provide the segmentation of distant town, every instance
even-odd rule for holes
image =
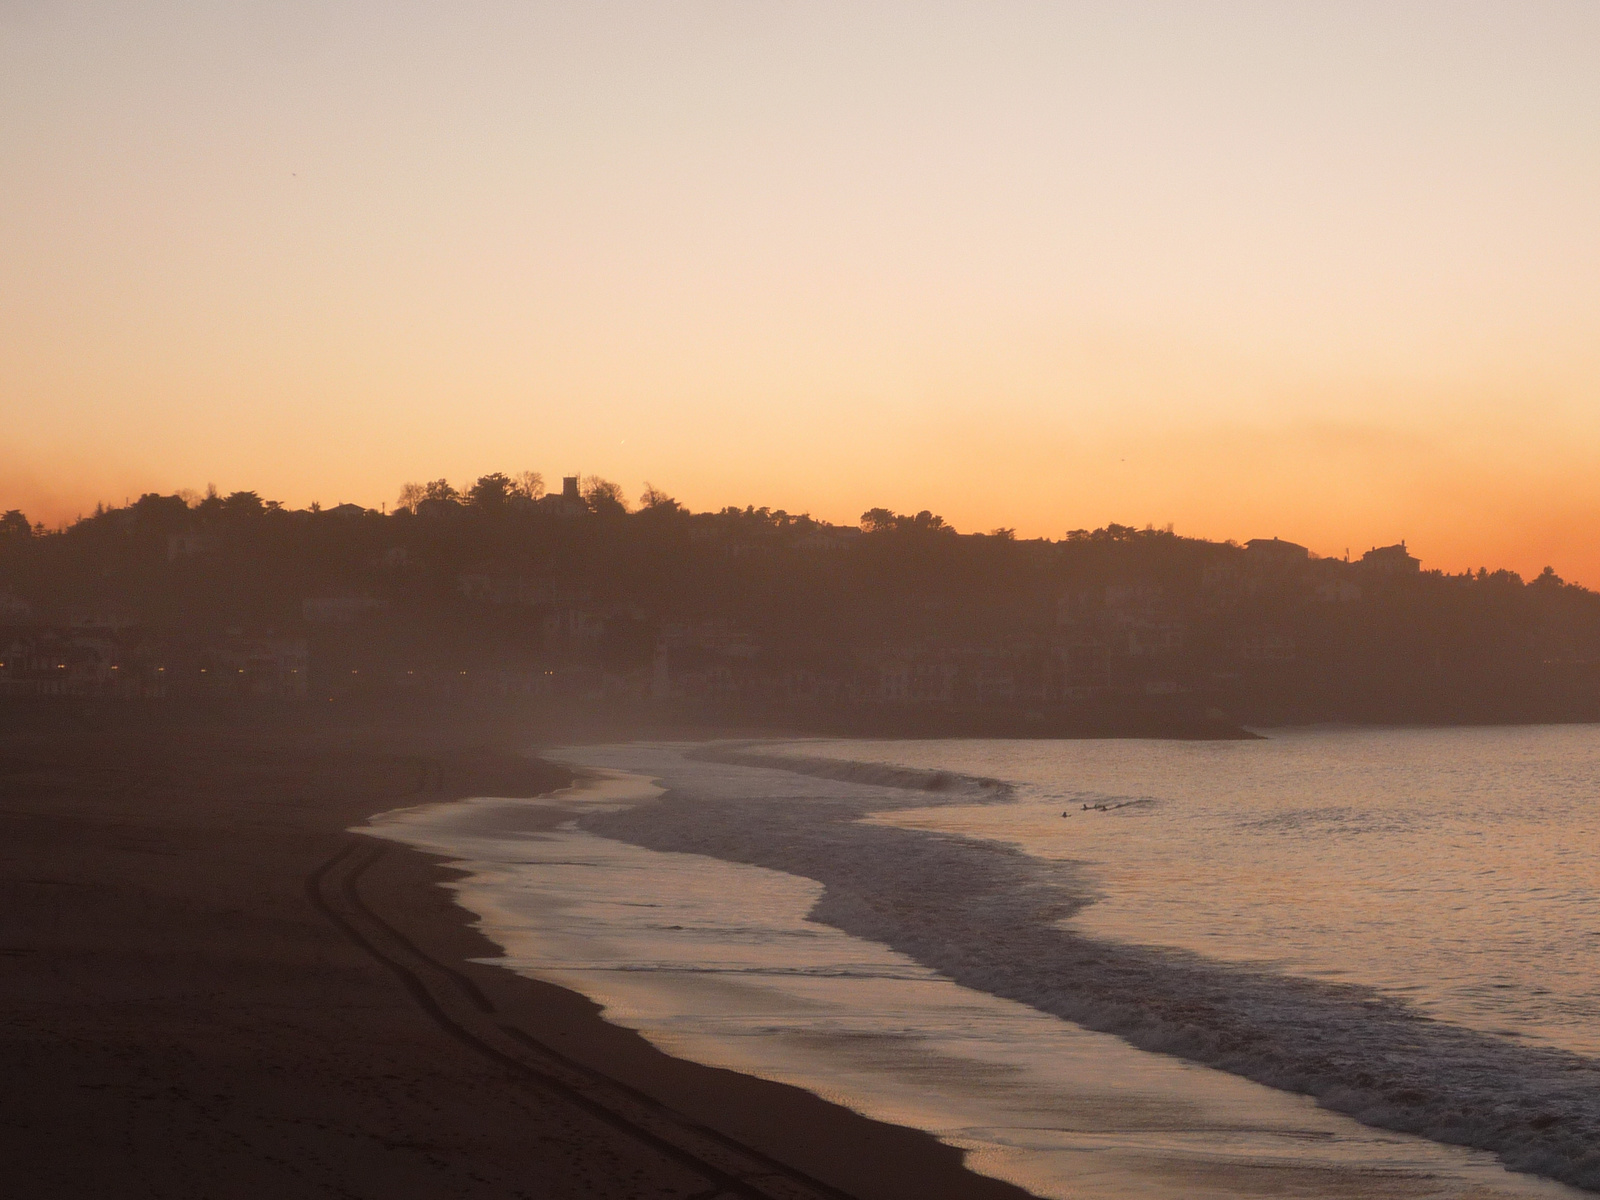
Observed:
[[[349,504],[292,511],[252,493],[144,496],[48,532],[14,510],[0,518],[0,697],[154,700],[232,696],[304,702],[372,694],[530,698],[566,704],[619,705],[887,734],[1201,729],[1220,723],[1589,720],[1600,716],[1600,595],[1546,572],[1528,581],[1509,571],[1436,572],[1403,542],[1331,559],[1277,536],[1221,543],[1117,524],[1051,539],[1018,539],[1008,530],[960,535],[934,514],[871,509],[852,527],[760,507],[693,513],[654,487],[633,504],[613,482],[572,476],[548,493],[538,473],[484,475],[468,487],[409,483],[386,512]]]

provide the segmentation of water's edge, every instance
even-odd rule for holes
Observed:
[[[1006,847],[922,831],[865,823],[860,819],[895,804],[871,798],[810,804],[801,812],[693,797],[693,819],[684,819],[690,798],[671,792],[638,807],[583,816],[581,829],[653,850],[700,854],[812,879],[825,889],[810,919],[889,947],[975,990],[1017,1001],[1086,1028],[1116,1035],[1139,1049],[1176,1056],[1282,1090],[1309,1095],[1324,1107],[1375,1127],[1494,1152],[1508,1167],[1600,1192],[1600,1064],[1593,1059],[1432,1020],[1371,989],[1235,967],[1188,954],[1092,939],[1062,928],[1061,921],[1093,900],[1089,889],[1064,886],[1061,873]],[[759,751],[748,745],[723,745],[692,751],[702,761],[780,770],[915,792],[915,804],[1010,800],[1011,790],[997,780]]]

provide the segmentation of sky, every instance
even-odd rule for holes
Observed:
[[[1054,537],[1114,521],[1218,539],[1281,536],[1331,556],[1405,539],[1426,567],[1542,569],[1600,588],[1600,3],[1565,3],[901,2],[442,3],[239,0],[224,4],[0,1],[0,505],[52,524],[148,490],[249,489],[291,505],[392,502],[404,482],[526,470],[604,475],[636,495],[648,480],[697,510],[754,503],[851,523],[868,507],[938,511],[958,528]]]

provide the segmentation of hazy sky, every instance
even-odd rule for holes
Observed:
[[[59,3],[0,0],[0,505],[52,521],[147,489],[250,488],[292,504],[391,501],[405,480],[531,469],[608,475],[636,494],[647,478],[697,509],[755,502],[852,522],[865,507],[932,508],[964,530],[1010,525],[1026,536],[1118,521],[1213,537],[1284,536],[1332,555],[1406,537],[1428,566],[1545,566],[1600,587],[1600,3],[1512,3],[754,3]]]

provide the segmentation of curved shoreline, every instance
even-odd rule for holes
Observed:
[[[721,1132],[862,1197],[944,1195],[1021,1200],[1022,1193],[963,1170],[958,1155],[918,1132],[877,1124],[800,1092],[670,1059],[601,1018],[583,997],[469,960],[494,953],[443,885],[455,876],[436,858],[396,846],[373,861],[334,858],[349,845],[379,845],[343,832],[353,823],[403,805],[478,795],[538,795],[568,781],[566,772],[511,753],[530,736],[522,718],[471,711],[190,711],[78,707],[15,711],[0,727],[0,945],[7,983],[0,1001],[0,1054],[21,1086],[0,1091],[0,1142],[9,1186],[19,1195],[125,1198],[168,1196],[390,1200],[636,1197],[688,1200],[718,1185],[673,1153],[440,1029],[395,972],[347,937],[306,891],[349,920],[345,886],[440,969],[432,995],[474,1009],[464,978],[507,1021],[565,1057],[634,1086]],[[393,959],[404,945],[374,940]],[[435,968],[405,963],[418,977]]]
[[[351,832],[382,839],[391,847],[363,900],[383,920],[486,997],[498,1030],[534,1054],[530,1074],[555,1074],[618,1123],[729,1176],[740,1187],[762,1188],[762,1178],[786,1181],[777,1196],[825,1196],[838,1200],[920,1200],[933,1195],[986,1200],[1026,1200],[1030,1192],[966,1168],[963,1153],[922,1130],[887,1124],[793,1086],[673,1056],[657,1048],[638,1032],[604,1019],[600,1005],[576,991],[496,964],[505,950],[480,929],[482,919],[456,902],[448,885],[465,874],[446,854],[418,848],[368,825]],[[596,812],[651,798],[660,788],[640,789],[635,778],[615,772],[574,769],[574,784],[527,799],[521,829],[548,828],[575,815],[574,806]],[[408,893],[422,887],[449,896],[445,906],[420,922]],[[409,807],[372,814],[369,820],[398,817],[418,809]],[[472,797],[443,803],[470,813]],[[725,1169],[730,1152],[737,1167]],[[458,1005],[450,1019],[462,1019]]]
[[[811,880],[823,888],[809,919],[892,949],[974,991],[1015,1001],[1083,1028],[1116,1035],[1131,1046],[1222,1071],[1286,1093],[1314,1097],[1322,1107],[1368,1126],[1493,1153],[1511,1170],[1590,1190],[1600,1188],[1600,1158],[1594,1151],[1596,1062],[1564,1051],[1519,1045],[1507,1039],[1421,1018],[1400,1004],[1357,987],[1247,970],[1190,955],[1084,937],[1058,923],[1087,899],[1063,888],[1047,866],[1002,846],[859,820],[870,812],[906,803],[881,792],[853,796],[833,789],[800,804],[748,805],[731,781],[719,793],[706,776],[706,793],[686,784],[679,803],[695,798],[678,820],[659,820],[640,810],[593,817],[582,828],[652,850],[706,855]],[[991,781],[935,771],[757,753],[735,747],[690,750],[685,759],[800,774],[866,788],[906,790],[924,805],[930,792],[968,804],[1005,796]]]
[[[904,900],[893,831],[856,826],[859,806],[897,802],[883,791],[852,798],[863,773],[847,764],[639,743],[572,753],[577,762],[635,774],[530,804],[486,799],[393,813],[392,835],[467,869],[456,889],[514,970],[596,998],[612,1016],[675,1055],[754,1073],[839,1099],[878,1119],[912,1123],[969,1153],[977,1167],[1044,1195],[1169,1194],[1152,1186],[1164,1170],[1208,1174],[1219,1195],[1251,1192],[1273,1173],[1285,1187],[1372,1185],[1367,1194],[1408,1195],[1435,1174],[1486,1196],[1571,1196],[1559,1185],[1504,1173],[1490,1158],[1430,1141],[1369,1134],[1344,1116],[1315,1116],[1309,1100],[1238,1078],[1245,1071],[1196,1075],[1138,1042],[1090,1032],[1084,1019],[1054,1020],[1047,1007],[906,950],[887,926],[865,933],[838,908],[868,861],[885,904]],[[905,803],[924,804],[930,791],[961,802],[996,798],[995,781],[941,772],[873,768],[867,787],[905,789]],[[930,896],[944,889],[990,908],[1005,898],[955,861],[923,849],[933,870],[910,891]],[[776,785],[767,777],[807,768],[836,786]],[[1036,1108],[1008,1109],[1011,1095],[1035,1097]],[[998,1089],[992,1101],[966,1081],[983,1079]],[[1307,1152],[1308,1140],[1326,1139],[1326,1151]],[[731,756],[739,771],[716,771]]]

